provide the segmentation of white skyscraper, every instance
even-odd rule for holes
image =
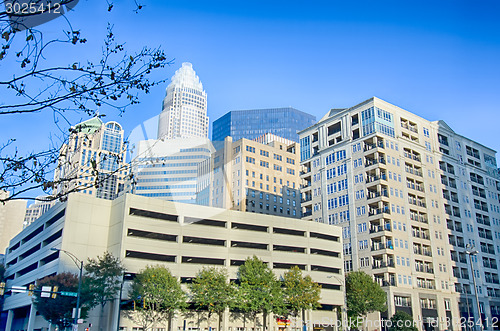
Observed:
[[[163,103],[163,109],[159,117],[158,136],[159,139],[187,138],[196,137],[208,138],[209,119],[207,115],[207,97],[199,78],[193,69],[191,63],[184,62],[179,70],[177,70],[167,88],[165,97]]]

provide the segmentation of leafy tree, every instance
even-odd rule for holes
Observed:
[[[321,291],[321,286],[314,282],[310,276],[302,276],[302,271],[296,266],[284,273],[283,277],[284,293],[287,310],[291,313],[292,316],[297,317],[300,311],[302,314],[303,326],[305,322],[305,310],[314,309],[321,306],[319,302]]]
[[[235,294],[235,288],[228,280],[227,270],[213,267],[204,268],[200,271],[189,286],[191,293],[192,300],[197,308],[208,309],[208,319],[209,323],[212,314],[218,314],[218,330],[222,330],[221,325],[222,316],[226,308],[230,306]]]
[[[391,318],[391,326],[389,327],[389,331],[418,331],[418,328],[414,325],[416,325],[411,315],[405,312],[400,311],[396,311],[396,312]]]
[[[27,17],[12,15],[6,10],[0,12],[0,93],[2,100],[0,107],[0,115],[18,115],[20,126],[31,120],[33,113],[50,113],[54,118],[54,123],[59,133],[65,133],[70,126],[69,114],[76,114],[80,116],[96,116],[97,110],[104,111],[110,110],[121,114],[130,106],[138,103],[141,95],[149,92],[152,87],[164,81],[151,79],[151,73],[171,63],[160,48],[145,47],[134,51],[127,50],[125,44],[117,40],[110,23],[102,35],[84,36],[77,27],[71,24],[72,15],[71,10],[51,23],[49,30],[45,30],[43,25],[34,25]],[[41,190],[51,195],[55,185],[52,176],[57,164],[60,148],[66,139],[54,139],[42,150],[24,152],[22,147],[14,137],[4,137],[0,141],[0,190],[5,190],[11,193],[7,198],[0,198],[0,202],[22,198],[27,194]],[[73,51],[96,54],[90,58],[76,60],[71,56],[61,56],[54,62],[54,55],[67,53]],[[111,11],[113,7],[112,1],[95,4],[96,10]],[[59,0],[62,5],[73,7],[77,1],[73,0]],[[64,199],[69,192],[53,195],[52,199]],[[29,14],[30,18],[41,17],[36,21],[41,22],[44,13]],[[87,38],[102,38],[102,46],[97,42],[89,43]],[[34,0],[33,4],[46,4],[46,1]],[[2,7],[11,1],[0,0]],[[136,2],[135,12],[143,7]],[[71,179],[63,178],[61,183]],[[84,189],[78,188],[72,191]]]
[[[63,329],[72,325],[73,323],[72,314],[73,308],[76,308],[77,297],[62,296],[58,294],[55,299],[42,297],[40,292],[34,292],[34,303],[37,310],[44,318],[51,323],[59,326],[59,328]],[[46,277],[37,281],[36,290],[41,290],[43,286],[58,286],[58,291],[78,292],[78,275],[68,272],[64,272],[53,276]],[[87,296],[84,293],[81,297],[80,305],[81,309],[81,317],[85,318],[88,312],[90,303]]]
[[[378,283],[374,282],[371,276],[361,271],[356,271],[354,272],[350,272],[346,277],[346,290],[347,312],[349,318],[356,324],[359,317],[363,316],[371,312],[378,311],[382,312],[387,310],[386,303],[387,297],[385,292],[381,288]]]
[[[253,317],[254,323],[254,328],[256,328],[257,320],[257,314],[263,313],[263,319],[264,329],[267,324],[267,315],[271,312],[282,314],[284,310],[284,298],[280,283],[271,269],[261,260],[254,255],[252,258],[247,258],[244,264],[239,267],[238,276],[240,283],[238,308],[243,312],[248,313]]]
[[[148,266],[137,275],[133,282],[131,297],[135,302],[137,313],[132,315],[138,323],[142,324],[143,329],[146,330],[157,323],[168,320],[168,331],[171,331],[171,325],[172,319],[176,311],[184,309],[187,305],[187,298],[186,293],[182,290],[179,282],[165,266],[159,265],[155,266]]]
[[[125,270],[122,265],[120,260],[107,251],[103,255],[93,259],[88,259],[88,260],[84,267],[87,280],[86,285],[91,296],[91,306],[94,307],[100,304],[100,314],[98,330],[101,330],[102,320],[105,305],[111,300],[116,299],[121,286],[123,272]]]

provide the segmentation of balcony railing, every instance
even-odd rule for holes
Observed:
[[[413,160],[420,162],[421,160],[421,159],[420,155],[413,154],[406,152],[404,152],[405,157],[406,157]]]
[[[385,174],[377,176],[372,176],[368,175],[367,174],[366,183],[370,183],[378,180],[387,180]]]
[[[374,209],[376,208],[370,208],[368,214],[370,216],[377,215],[383,213],[385,213],[390,214],[390,210],[388,206],[381,208]]]
[[[408,200],[410,204],[418,206],[423,207],[425,208],[426,206],[425,202],[422,201],[415,198],[409,197]]]
[[[384,231],[392,231],[390,222],[384,225],[375,226],[371,226],[370,229],[370,233],[376,233]]]
[[[378,243],[374,243],[371,248],[371,251],[373,251],[385,249],[393,249],[393,245],[392,242],[386,242],[388,243],[382,242]]]
[[[386,197],[388,197],[388,191],[386,190],[382,190],[384,191],[368,191],[367,194],[367,199],[372,199],[383,196]]]
[[[422,171],[418,169],[407,167],[405,167],[406,172],[407,172],[414,175],[422,177]]]
[[[380,142],[380,141],[375,144],[369,143],[365,143],[364,146],[364,151],[368,151],[374,149],[378,147],[379,148],[384,148],[384,146],[383,142]]]
[[[395,267],[395,265],[393,261],[386,262],[374,261],[373,266],[372,264],[372,269],[377,269],[389,267]]]

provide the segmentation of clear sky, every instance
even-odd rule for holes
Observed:
[[[500,94],[500,1],[445,0],[433,1],[388,0],[354,1],[250,1],[142,0],[145,8],[138,14],[132,13],[133,1],[116,1],[114,11],[107,13],[102,0],[82,0],[68,18],[91,42],[80,50],[54,54],[48,61],[68,63],[96,56],[100,50],[96,47],[104,34],[107,21],[113,22],[118,40],[125,41],[128,48],[137,49],[144,45],[162,47],[170,58],[175,60],[173,65],[157,73],[157,77],[170,78],[183,61],[191,62],[208,93],[208,111],[211,122],[230,110],[290,106],[321,117],[331,108],[350,107],[373,96],[378,97],[430,120],[443,119],[457,132],[500,151],[498,128],[500,115],[497,99]],[[120,119],[112,111],[101,109],[108,119],[116,119],[129,131],[144,121],[159,114],[167,83],[142,98],[142,103],[129,109]],[[52,116],[40,114],[22,121],[27,138],[43,144],[49,135]],[[8,135],[18,135],[21,116],[3,120],[2,130]],[[58,21],[43,26],[47,33],[57,31]],[[47,130],[39,130],[42,122]]]

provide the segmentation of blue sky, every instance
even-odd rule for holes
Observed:
[[[497,129],[500,119],[496,98],[500,95],[500,3],[496,1],[292,1],[165,1],[143,0],[144,8],[139,14],[132,13],[133,1],[118,1],[110,14],[106,12],[104,0],[81,0],[74,12],[68,16],[73,25],[89,38],[89,44],[82,48],[53,54],[48,60],[60,64],[95,57],[108,20],[112,22],[118,39],[125,42],[128,49],[137,49],[144,45],[162,47],[169,58],[176,60],[173,65],[156,73],[156,77],[170,78],[183,61],[191,62],[203,83],[208,95],[208,113],[212,121],[230,110],[290,106],[321,117],[331,108],[350,107],[374,95],[430,120],[443,119],[457,132],[500,151]],[[131,108],[120,118],[113,111],[101,109],[107,120],[118,120],[129,131],[144,121],[159,114],[167,83],[143,96],[141,104]],[[45,144],[53,127],[51,114],[40,114],[27,118],[20,117],[2,118],[5,135],[17,135],[22,120],[27,140]],[[57,20],[40,27],[47,33],[56,33],[61,22]],[[75,122],[80,116],[70,116]]]

